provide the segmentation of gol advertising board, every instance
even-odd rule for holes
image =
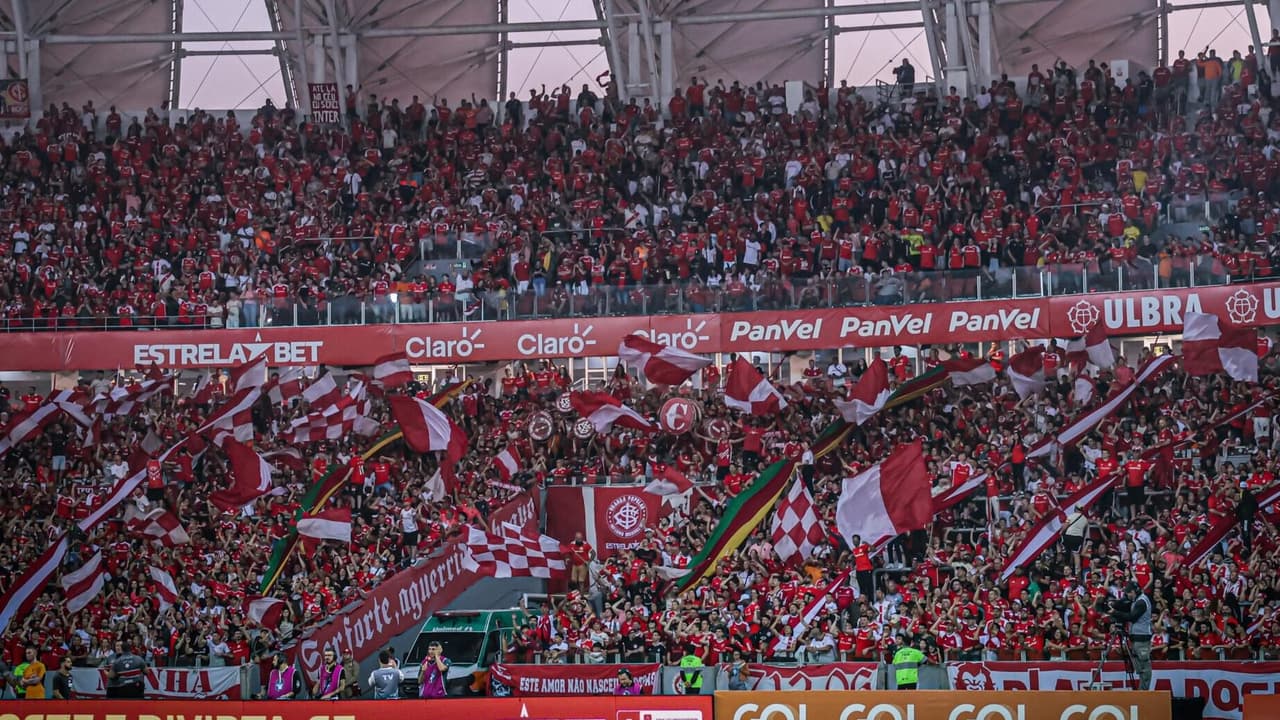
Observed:
[[[715,692],[715,720],[1169,720],[1171,709],[1170,695],[1163,692],[1105,692],[897,691]]]

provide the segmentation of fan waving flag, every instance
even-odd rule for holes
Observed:
[[[1115,352],[1110,343],[1103,323],[1099,322],[1094,325],[1084,336],[1068,341],[1066,345],[1066,357],[1070,366],[1078,371],[1087,364],[1091,363],[1101,369],[1109,369],[1115,366],[1116,362]]]
[[[837,505],[836,522],[840,534],[851,547],[855,546],[851,539],[856,535],[872,546],[906,532],[924,528],[932,518],[933,503],[928,473],[924,460],[921,441],[917,440],[897,447],[884,460],[852,478],[846,479]]]
[[[628,428],[652,432],[658,428],[633,409],[623,404],[620,400],[605,392],[586,391],[571,393],[571,403],[574,410],[581,416],[589,421],[598,434],[608,433],[615,423]]]
[[[393,389],[413,381],[414,376],[406,353],[404,351],[386,356],[377,359],[373,367],[372,378],[375,384],[385,389]]]
[[[724,391],[724,401],[726,406],[753,415],[767,415],[776,413],[785,408],[788,404],[779,391],[753,366],[744,358],[739,356],[727,367],[727,379]]]
[[[970,478],[964,482],[942,491],[932,496],[933,515],[937,515],[965,500],[975,490],[983,486],[989,474],[984,473]]]
[[[845,420],[860,425],[864,423],[884,407],[891,394],[889,384],[887,363],[881,357],[876,357],[860,378],[852,390],[850,400],[846,401],[835,401],[835,405]]]
[[[522,577],[533,577],[546,579],[567,577],[568,573],[564,549],[559,541],[544,535],[526,535],[516,526],[504,523],[497,534],[491,534],[470,526],[467,541],[467,548],[470,555],[470,568],[477,574],[499,578]]]
[[[712,363],[711,359],[653,342],[638,334],[631,334],[624,337],[618,348],[619,358],[627,364],[638,369],[644,379],[654,384],[671,385],[679,385]]]
[[[229,386],[232,392],[238,392],[253,388],[261,388],[266,385],[268,378],[268,362],[265,354],[259,356],[245,364],[231,370],[229,374]]]
[[[92,556],[86,563],[76,570],[63,576],[61,582],[66,602],[68,615],[77,613],[93,601],[101,591],[109,576],[104,565],[100,550]]]
[[[208,500],[214,505],[225,512],[234,512],[257,499],[269,493],[273,488],[272,478],[273,468],[268,461],[248,446],[236,440],[228,438],[222,442],[222,449],[226,453],[231,466],[232,483],[230,487],[210,493]]]
[[[1047,548],[1053,544],[1065,529],[1072,515],[1085,512],[1104,495],[1110,490],[1117,473],[1112,472],[1077,491],[1059,508],[1046,514],[1034,527],[1017,549],[1008,559],[1000,575],[1000,581],[1004,582],[1019,568],[1027,566]]]
[[[124,516],[126,526],[131,533],[150,539],[154,543],[167,547],[173,547],[190,542],[190,538],[177,515],[161,507],[154,507],[144,512],[135,505],[131,505],[126,508]]]
[[[55,420],[61,411],[57,404],[46,402],[27,415],[19,418],[7,426],[7,432],[0,439],[0,456],[2,456],[14,447],[34,437]]]
[[[277,375],[268,381],[266,391],[272,402],[276,405],[286,405],[294,399],[302,395],[307,368],[303,367],[290,367],[281,369]]]
[[[303,516],[297,523],[297,529],[300,535],[319,540],[330,540],[350,544],[352,536],[351,508],[329,508],[316,513]]]
[[[786,650],[786,645],[799,642],[807,629],[817,618],[823,610],[833,603],[833,593],[843,584],[847,582],[852,572],[852,568],[848,568],[838,575],[826,586],[821,594],[814,596],[806,606],[801,614],[790,617],[789,622],[790,636],[782,635],[776,639],[772,648],[773,653],[780,653]]]
[[[1011,383],[1018,396],[1023,399],[1041,391],[1046,384],[1043,362],[1044,347],[1040,345],[1034,345],[1019,353],[1010,357],[1007,372]]]
[[[508,481],[520,471],[520,459],[517,448],[513,445],[508,445],[504,450],[495,456],[494,460],[494,464],[503,481]]]
[[[1209,528],[1206,534],[1188,551],[1180,567],[1193,568],[1210,555],[1214,548],[1228,536],[1233,528],[1242,521],[1238,502],[1233,512],[1216,520]],[[1256,498],[1256,504],[1258,508],[1266,508],[1273,504],[1280,501],[1280,484],[1275,484],[1257,493]]]
[[[277,627],[281,618],[286,605],[284,600],[267,597],[253,597],[246,599],[244,611],[247,618],[254,623],[262,627],[273,628]]]
[[[155,566],[149,566],[148,573],[155,584],[156,596],[159,602],[159,608],[161,612],[180,601],[179,595],[172,577],[168,572]]]
[[[301,396],[308,404],[312,411],[321,410],[338,402],[343,394],[331,372],[326,372],[304,389]]]
[[[785,563],[799,564],[807,560],[826,535],[826,530],[815,510],[815,502],[802,479],[796,478],[786,496],[777,502],[771,530],[774,549],[780,559]]]
[[[952,384],[957,387],[962,387],[992,382],[996,379],[997,375],[995,368],[988,360],[980,358],[956,358],[943,361],[941,365],[949,374]]]
[[[414,451],[420,453],[443,451],[444,457],[440,465],[445,480],[453,481],[455,464],[465,455],[468,445],[468,440],[464,432],[442,411],[431,403],[403,395],[391,395],[388,399],[392,415],[403,431],[406,444]]]
[[[1235,381],[1258,382],[1257,332],[1251,328],[1223,328],[1217,315],[1188,311],[1184,315],[1183,344],[1183,367],[1189,375],[1205,375],[1224,372]]]

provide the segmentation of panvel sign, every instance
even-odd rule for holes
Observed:
[[[1191,662],[1153,662],[1153,689],[1181,697],[1199,697],[1207,699],[1204,720],[1241,720],[1245,695],[1280,693],[1280,662],[1195,661]],[[1091,662],[1056,662],[951,662],[946,665],[951,687],[958,690],[1076,690],[1088,687],[1093,683],[1098,664]],[[1128,677],[1121,662],[1110,662],[1103,667],[1101,681],[1112,687],[1127,687]]]
[[[1170,695],[1162,692],[1022,692],[886,691],[734,692],[720,691],[715,693],[715,720],[1168,720],[1171,712]]]
[[[363,700],[339,701],[252,701],[248,702],[203,700],[175,701],[56,701],[0,703],[0,720],[404,720],[408,718],[461,718],[475,720],[713,720],[712,697],[665,697],[661,696],[617,697],[611,696],[546,698],[483,698],[471,699],[375,701]]]
[[[557,486],[547,488],[546,503],[556,511],[548,514],[546,531],[549,536],[570,540],[580,531],[600,559],[607,559],[622,550],[637,548],[646,539],[645,530],[655,528],[664,510],[661,497],[645,492],[639,487]]]
[[[359,662],[383,649],[396,636],[424,622],[431,613],[444,609],[478,578],[471,571],[464,569],[465,543],[456,540],[445,546],[441,552],[393,576],[377,586],[357,604],[333,616],[327,623],[310,631],[290,648],[309,679],[314,677],[321,664],[324,649],[351,650]],[[496,523],[510,523],[525,529],[536,527],[538,515],[536,498],[523,493],[494,512],[489,521]]]
[[[235,366],[262,355],[273,365],[369,365],[385,355],[404,351],[415,364],[442,364],[615,355],[621,339],[636,332],[654,341],[696,353],[800,351],[857,346],[922,345],[1077,337],[1101,323],[1111,335],[1179,333],[1187,310],[1218,314],[1227,324],[1250,327],[1280,325],[1280,282],[1184,289],[1060,296],[1043,298],[772,312],[471,322],[206,330],[19,332],[3,334],[0,371],[61,371],[111,369],[156,364],[164,368],[199,368]]]

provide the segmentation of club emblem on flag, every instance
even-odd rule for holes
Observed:
[[[559,412],[566,414],[573,412],[572,399],[571,393],[565,392],[558,396],[555,402],[556,407]]]
[[[581,418],[575,422],[573,429],[574,435],[580,439],[589,439],[595,434],[595,430],[589,419]]]
[[[606,511],[606,521],[611,531],[620,538],[628,540],[641,534],[648,523],[648,510],[645,501],[636,495],[627,494],[619,497],[610,503]]]
[[[554,422],[550,414],[545,411],[539,411],[532,414],[528,422],[528,431],[531,438],[536,441],[544,441],[550,438],[554,429]]]

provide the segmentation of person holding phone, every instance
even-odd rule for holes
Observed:
[[[422,665],[419,678],[420,684],[419,697],[426,699],[439,699],[447,697],[446,686],[448,668],[450,667],[450,661],[443,654],[440,642],[432,641],[428,647],[428,655]]]

